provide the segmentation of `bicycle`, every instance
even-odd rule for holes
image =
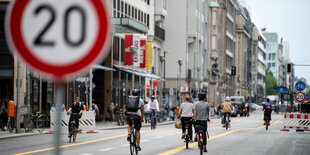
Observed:
[[[151,119],[151,130],[154,130],[155,128],[155,118],[156,120],[155,115],[155,110],[152,110],[151,115],[150,113],[151,117],[150,115]]]
[[[225,125],[226,130],[228,130],[228,128],[230,128],[229,115],[230,114],[226,114]]]
[[[72,119],[70,120],[69,125],[70,126],[69,129],[69,143],[71,143],[71,138],[74,143],[76,140],[77,135],[77,131],[75,121],[76,116],[77,118],[78,113],[71,113],[71,115]]]
[[[120,110],[119,112],[118,125],[124,125],[124,122],[125,118],[123,110]]]
[[[26,132],[29,132],[34,130],[35,128],[38,132],[43,133],[45,126],[45,116],[39,112],[37,112],[35,116],[33,116],[29,113],[24,115],[24,120],[25,118],[24,124],[24,128]]]
[[[183,122],[185,123],[185,134],[184,132],[185,136],[186,149],[188,149],[188,145],[190,141],[190,136],[188,132],[189,128],[189,122],[191,121],[187,121]]]
[[[266,126],[266,132],[268,130],[268,126],[270,126],[270,121],[269,116],[266,116],[265,124]]]
[[[134,116],[132,115],[131,114],[129,120],[132,122],[130,136],[130,142],[129,140],[130,147],[130,151],[131,155],[135,154],[134,153],[138,154],[137,146],[136,133],[134,125]]]
[[[15,129],[16,131],[15,121],[15,117],[9,117],[8,124],[8,129],[11,134]]]

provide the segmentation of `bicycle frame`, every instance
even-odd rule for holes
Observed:
[[[203,130],[199,130],[198,133],[198,146],[200,150],[200,155],[204,154],[203,153],[203,133],[204,131]]]
[[[78,114],[76,113],[71,113],[71,116],[72,118],[69,123],[70,128],[68,129],[70,129],[69,133],[70,135],[69,142],[71,142],[71,138],[74,138],[72,139],[74,143],[75,142],[77,135],[77,131],[75,121],[75,119]]]
[[[189,121],[185,121],[185,139],[186,145],[186,149],[188,149],[188,145],[190,137],[189,136],[188,129],[189,131]]]
[[[155,118],[156,120],[155,115],[156,114],[155,110],[152,110],[151,115],[150,113],[151,121],[151,130],[155,129]]]
[[[131,155],[135,154],[134,153],[138,154],[136,140],[136,136],[134,124],[134,119],[132,115],[130,118],[130,119],[132,123],[131,127],[130,140],[130,151]]]

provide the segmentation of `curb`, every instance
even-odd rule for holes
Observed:
[[[38,135],[42,135],[45,133],[16,133],[18,134],[14,133],[9,133],[5,135],[1,135],[0,138],[1,139],[3,139],[16,138],[21,137],[31,136]]]

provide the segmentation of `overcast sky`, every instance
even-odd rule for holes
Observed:
[[[298,64],[310,64],[310,38],[309,40],[310,33],[309,28],[310,30],[310,0],[241,0],[246,2],[251,8],[252,16],[252,20],[259,29],[263,28],[267,28],[267,32],[277,32],[280,40],[282,36],[284,39],[284,41],[288,41],[290,45],[290,57],[293,63]],[[306,67],[299,67],[295,66],[295,76],[302,77],[306,78],[309,85],[310,83],[310,66]]]

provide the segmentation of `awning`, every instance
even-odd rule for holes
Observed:
[[[145,77],[153,79],[155,79],[164,81],[166,81],[158,76],[142,72],[138,71],[133,70],[135,71],[133,71],[129,69],[124,68],[119,66],[114,65],[114,67],[118,68],[120,70],[130,73],[132,73],[138,76]]]
[[[109,71],[117,71],[115,69],[111,68],[101,65],[93,65],[92,67],[96,69],[99,69]]]

